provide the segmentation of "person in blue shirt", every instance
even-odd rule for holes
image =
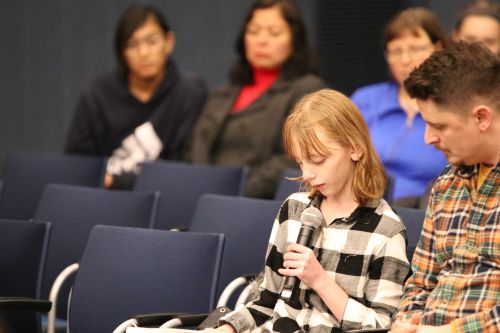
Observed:
[[[418,207],[426,193],[428,187],[447,163],[444,155],[434,147],[426,145],[424,141],[425,122],[420,115],[415,101],[411,99],[404,88],[403,83],[411,71],[419,65],[437,49],[444,47],[446,43],[446,35],[435,15],[427,9],[417,7],[404,10],[391,19],[385,28],[383,35],[383,42],[386,60],[392,77],[391,81],[369,85],[356,90],[351,97],[353,101],[360,109],[369,127],[373,142],[387,172],[395,180],[393,197],[395,201],[393,205]]]

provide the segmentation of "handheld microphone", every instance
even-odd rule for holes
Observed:
[[[323,219],[323,215],[319,209],[314,207],[308,207],[301,213],[300,220],[302,224],[296,243],[307,247],[311,247],[312,240],[314,232],[321,224]],[[285,279],[282,290],[279,297],[283,300],[288,301],[290,300],[295,286],[298,280],[296,276],[287,276]]]

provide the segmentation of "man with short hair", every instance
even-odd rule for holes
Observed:
[[[429,201],[420,241],[413,258],[412,267],[413,274],[407,281],[397,317],[390,332],[500,332],[500,132],[500,58],[478,43],[458,42],[447,49],[436,52],[414,71],[405,82],[405,86],[411,97],[416,98],[421,113],[426,123],[425,141],[443,151],[450,163],[434,184]]]

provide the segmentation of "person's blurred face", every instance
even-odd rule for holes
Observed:
[[[472,15],[464,18],[458,31],[454,31],[453,37],[454,41],[463,40],[467,42],[482,42],[494,53],[500,55],[500,23],[494,18],[487,16]]]
[[[152,18],[148,18],[143,25],[138,28],[131,36],[126,45],[124,52],[124,57],[129,71],[129,75],[138,79],[147,80],[154,79],[163,74],[166,62],[173,50],[175,39],[173,33],[165,33],[157,22]]]
[[[293,40],[291,28],[283,17],[279,7],[275,6],[270,8],[262,9],[258,9],[253,12],[252,18],[249,22],[246,27],[244,38],[245,48],[245,55],[249,63],[254,67],[264,69],[273,69],[278,68],[285,63],[293,52]]]
[[[409,75],[411,71],[417,67],[429,57],[436,48],[427,34],[423,29],[419,28],[416,35],[409,31],[403,33],[398,37],[388,42],[386,48],[386,59],[388,63],[390,71],[393,77],[400,86],[402,86],[404,81]]]

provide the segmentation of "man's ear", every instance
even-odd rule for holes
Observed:
[[[479,130],[482,132],[486,131],[491,125],[493,121],[493,111],[489,106],[483,105],[479,105],[474,107],[472,111],[474,120],[477,125]]]

